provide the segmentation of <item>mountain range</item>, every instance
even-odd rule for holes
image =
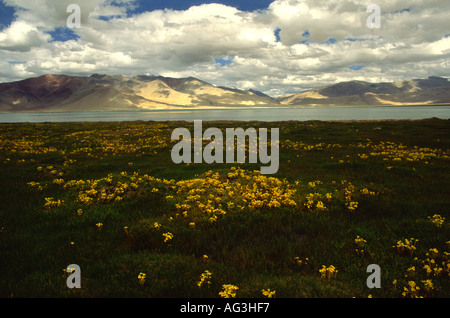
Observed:
[[[450,82],[445,78],[432,76],[425,79],[417,79],[388,83],[372,83],[361,81],[352,81],[339,83],[329,86],[300,93],[284,96],[278,99],[281,104],[290,105],[327,105],[342,106],[346,105],[351,106],[376,105],[420,105],[443,104],[450,104]]]
[[[141,75],[132,77],[95,74],[88,77],[49,74],[24,80],[0,84],[0,112],[57,112],[82,111],[127,110],[173,109],[180,108],[223,107],[259,107],[312,106],[415,105],[450,104],[450,82],[445,78],[433,77],[390,83],[370,83],[362,81],[341,82],[330,86],[275,98],[253,89],[247,90],[217,86],[195,78],[176,78]]]

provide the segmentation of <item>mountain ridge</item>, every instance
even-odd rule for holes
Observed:
[[[278,104],[273,98],[261,96],[249,91],[241,90],[233,90],[217,87],[194,77],[180,78],[174,78],[159,76],[140,75],[132,77],[117,75],[94,74],[88,77],[46,74],[41,76],[14,82],[0,84],[0,111],[61,111],[114,110],[167,109],[181,107],[223,106],[234,105],[249,106]]]
[[[420,105],[443,104],[450,103],[450,82],[446,78],[431,76],[426,79],[415,79],[390,83],[371,83],[363,81],[351,81],[338,83],[328,86],[299,93],[286,95],[278,98],[280,103],[286,105],[333,105],[337,106],[348,105],[371,105],[375,106],[380,105]]]
[[[41,76],[8,83],[0,83],[0,112],[84,111],[169,109],[212,107],[266,107],[311,106],[418,105],[450,104],[450,82],[446,78],[431,76],[425,79],[417,79],[388,83],[373,83],[356,80],[338,83],[320,88],[274,98],[254,89],[245,90],[214,85],[194,77],[176,78],[153,75],[140,75],[129,77],[121,75],[93,74],[89,77],[47,74]]]

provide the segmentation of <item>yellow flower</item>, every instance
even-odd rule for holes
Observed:
[[[97,223],[96,225],[99,230],[103,227],[103,223]]]
[[[318,201],[316,207],[318,210],[325,210],[326,208],[323,203],[322,201]]]
[[[55,201],[53,197],[49,197],[51,198],[45,198],[46,203],[45,203],[44,207],[47,209],[50,209],[55,207],[59,207],[62,203],[64,201],[59,200]]]
[[[439,253],[438,249],[434,248],[429,249],[429,252],[427,252],[427,254],[425,255],[430,256],[434,258],[438,256],[439,254]]]
[[[165,233],[163,233],[164,238],[164,242],[167,242],[173,239],[173,234],[169,232]]]
[[[366,245],[364,244],[368,242],[359,236],[357,236],[357,238],[355,240],[356,245],[360,248],[362,248]]]
[[[306,258],[303,260],[298,257],[295,257],[294,260],[297,265],[301,266],[303,265],[307,265],[309,260],[309,258]]]
[[[431,292],[434,288],[434,287],[433,283],[431,279],[427,279],[429,280],[423,280],[422,282],[424,285],[424,289],[427,293]]]
[[[224,284],[226,285],[222,285],[223,289],[219,294],[222,298],[235,298],[236,296],[236,292],[239,288],[236,286],[229,284]]]
[[[55,184],[60,185],[64,183],[64,179],[53,179],[53,181],[51,181]]]
[[[265,289],[261,290],[262,294],[268,298],[273,298],[276,292],[277,291],[271,291],[270,289],[264,290]]]
[[[351,202],[347,202],[346,205],[348,209],[348,210],[353,211],[357,209],[358,207],[358,202],[354,201],[349,201]]]
[[[400,241],[399,240],[395,246],[394,246],[399,254],[411,254],[411,256],[416,249],[416,246],[413,244],[415,244],[419,241],[416,239],[412,238],[410,239],[405,239],[404,242]]]
[[[207,263],[209,259],[210,258],[206,255],[203,255],[202,258],[202,262]]]
[[[146,284],[145,283],[146,278],[146,274],[144,273],[140,273],[138,276],[139,283],[142,285]]]
[[[201,274],[200,279],[200,280],[197,284],[198,287],[200,287],[205,283],[209,285],[211,284],[210,280],[212,275],[212,273],[207,270],[205,270],[205,272]]]
[[[434,224],[439,228],[444,224],[445,220],[445,218],[438,214],[434,214],[433,216],[428,217],[429,221]]]
[[[408,297],[415,298],[423,298],[419,295],[420,289],[420,287],[413,281],[409,281],[408,283],[408,287],[404,287],[404,292],[401,294],[405,297],[410,296]]]
[[[322,269],[319,270],[320,274],[321,274],[321,278],[330,279],[336,278],[338,271],[333,265],[331,265],[328,267],[327,267],[324,265],[322,265]]]

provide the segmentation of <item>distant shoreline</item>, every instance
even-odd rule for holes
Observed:
[[[184,106],[173,108],[138,109],[122,110],[54,110],[24,111],[0,111],[0,114],[30,114],[49,113],[47,114],[56,113],[54,114],[63,113],[87,113],[110,112],[153,112],[176,111],[188,111],[203,110],[201,111],[210,110],[212,111],[217,110],[242,110],[265,109],[271,108],[282,109],[294,109],[303,108],[307,109],[322,108],[359,108],[390,107],[423,107],[450,106],[450,103],[441,103],[437,104],[413,104],[391,105],[393,104],[385,105],[322,105],[318,104],[310,105],[283,105],[251,106],[244,106],[246,107],[238,106],[196,106],[194,107]]]

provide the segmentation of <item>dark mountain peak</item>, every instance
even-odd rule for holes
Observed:
[[[447,78],[444,78],[435,76],[431,76],[426,79],[421,79],[417,80],[421,88],[430,88],[437,87],[450,86],[450,83]]]
[[[100,74],[96,73],[94,74],[93,74],[89,77],[93,78],[100,79],[108,75],[104,74]]]
[[[264,93],[257,90],[251,89],[248,90],[248,91],[258,96],[262,97],[271,98],[269,95],[265,94]]]
[[[156,77],[157,79],[157,76],[151,75],[138,75],[132,78],[139,80],[140,81],[148,82],[153,81]]]
[[[365,82],[361,81],[353,80],[354,81],[343,82],[339,83],[323,88],[319,90],[321,95],[332,97],[347,95],[355,95],[362,94],[366,92],[370,83]]]

